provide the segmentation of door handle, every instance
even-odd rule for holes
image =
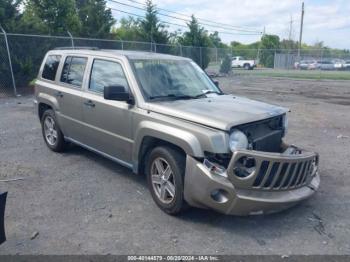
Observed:
[[[63,93],[61,91],[57,91],[54,95],[57,97],[61,97],[62,98],[63,97]]]
[[[87,100],[89,101],[84,102],[84,106],[85,105],[89,107],[95,107],[95,105],[91,100]]]

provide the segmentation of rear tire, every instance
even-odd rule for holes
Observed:
[[[159,208],[166,213],[172,215],[176,215],[186,210],[188,206],[184,199],[184,186],[185,164],[185,157],[179,150],[166,146],[160,146],[153,149],[146,160],[145,167],[145,171],[147,178],[148,186],[153,199]]]
[[[244,69],[249,70],[251,70],[251,66],[248,64],[244,64]]]
[[[62,132],[59,126],[54,112],[52,109],[47,109],[43,114],[41,120],[42,132],[44,140],[46,144],[52,151],[56,152],[60,152],[64,151],[65,147],[66,147],[67,143],[64,139],[63,133]]]

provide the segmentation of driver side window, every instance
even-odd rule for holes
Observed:
[[[89,86],[89,90],[100,93],[103,93],[105,86],[124,86],[127,91],[129,88],[126,77],[120,64],[116,62],[98,59],[95,59],[92,66]]]

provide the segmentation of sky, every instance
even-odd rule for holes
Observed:
[[[244,43],[250,43],[259,40],[261,35],[251,35],[253,31],[262,32],[265,26],[266,34],[275,34],[279,35],[281,39],[288,39],[289,35],[291,21],[292,19],[292,40],[298,40],[299,36],[300,26],[301,6],[302,0],[194,0],[188,1],[182,0],[152,0],[158,7],[188,15],[194,14],[198,19],[204,19],[230,25],[242,31],[232,30],[226,28],[203,26],[210,32],[216,31],[227,32],[231,34],[219,34],[224,43],[229,43],[232,41],[238,41]],[[350,0],[304,0],[305,6],[303,41],[308,44],[313,44],[322,40],[325,45],[333,48],[350,49]],[[107,6],[117,9],[141,15],[144,11],[109,1]],[[164,21],[181,25],[186,25],[185,21],[159,15],[159,18]],[[141,5],[134,2],[144,2],[141,0],[119,0],[117,1],[143,8]],[[124,16],[128,15],[112,9],[113,14],[117,20]],[[169,25],[168,31],[174,31],[180,28],[183,32],[187,28],[171,25]],[[188,17],[162,11],[159,12],[184,19],[188,19]],[[204,24],[209,22],[198,20]]]

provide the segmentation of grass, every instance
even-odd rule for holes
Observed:
[[[301,79],[324,80],[350,80],[350,71],[332,71],[310,70],[290,70],[270,69],[256,69],[251,71],[239,70],[233,70],[234,74],[254,76],[269,77],[277,77],[288,78]]]
[[[350,80],[350,71],[333,71],[311,70],[298,70],[290,69],[292,70],[276,69],[261,68],[257,68],[253,70],[233,69],[233,75],[240,75],[244,76],[245,75],[255,77],[270,77],[283,78],[300,79],[323,80]],[[214,64],[210,64],[207,70],[208,71],[218,72],[219,66],[213,63]]]

